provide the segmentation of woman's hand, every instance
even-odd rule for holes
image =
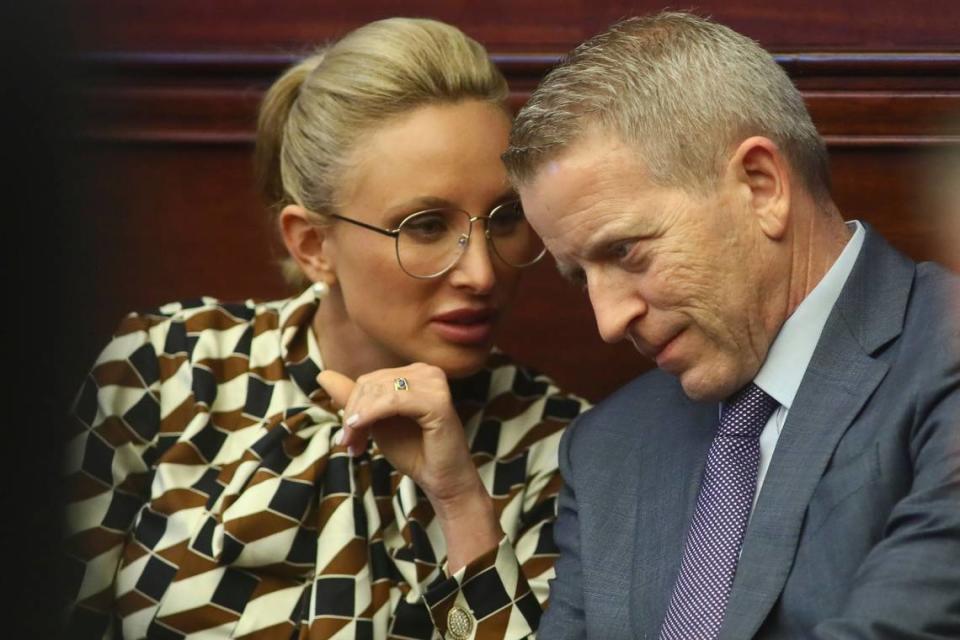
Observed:
[[[360,376],[355,382],[337,372],[324,371],[317,378],[336,404],[344,408],[344,427],[341,442],[354,454],[364,449],[368,437],[373,437],[381,451],[398,471],[411,477],[432,500],[448,501],[477,488],[479,480],[469,452],[463,428],[453,405],[446,377],[441,369],[426,364],[415,364],[402,368],[380,370]],[[406,381],[406,389],[396,389],[396,382],[399,378]]]
[[[442,370],[430,365],[418,363],[400,368],[379,370],[360,376],[355,382],[335,371],[323,371],[317,379],[336,404],[344,408],[344,426],[340,443],[347,446],[352,453],[363,450],[368,437],[372,436],[382,453],[398,471],[411,477],[427,496],[442,527],[448,545],[448,563],[451,573],[482,553],[496,546],[502,534],[493,509],[492,501],[482,483],[471,458],[463,428],[453,405],[446,376]]]

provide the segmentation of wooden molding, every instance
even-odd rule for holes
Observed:
[[[86,115],[80,138],[90,142],[136,144],[251,145],[256,109],[263,90],[298,57],[289,54],[178,52],[103,52],[78,55],[80,90]],[[960,113],[960,53],[781,53],[774,55],[800,87],[815,120],[829,146],[871,146],[922,147],[958,144],[960,131],[955,119]],[[560,54],[495,53],[491,55],[512,86],[511,106],[520,107],[542,77],[562,58]]]

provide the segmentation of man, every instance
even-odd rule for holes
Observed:
[[[506,161],[529,218],[564,273],[587,289],[604,340],[627,340],[659,365],[581,418],[562,440],[561,465],[565,481],[554,535],[561,554],[539,637],[556,638],[960,638],[960,334],[947,320],[949,297],[958,291],[957,277],[932,264],[913,264],[864,223],[845,223],[830,196],[826,151],[795,88],[773,59],[754,42],[718,24],[684,14],[666,13],[622,22],[578,47],[540,86],[515,121]]]

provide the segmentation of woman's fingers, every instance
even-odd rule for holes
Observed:
[[[437,427],[445,420],[449,420],[453,412],[446,377],[440,369],[422,364],[415,364],[406,367],[380,370],[362,376],[355,382],[343,375],[333,371],[324,371],[316,378],[335,403],[343,408],[344,424],[339,443],[348,447],[353,454],[364,448],[371,428],[390,425],[393,430],[412,420],[410,427],[416,426],[416,431]],[[403,428],[399,431],[410,433],[408,429]]]
[[[482,485],[473,465],[460,419],[453,405],[447,378],[442,370],[434,366],[417,363],[405,367],[379,370],[361,376],[354,382],[341,374],[327,371],[318,376],[318,380],[336,404],[342,406],[344,419],[339,442],[354,456],[364,450],[371,435],[376,439],[379,450],[398,471],[413,478],[431,500],[441,506],[477,490]]]
[[[341,407],[346,407],[357,386],[355,381],[338,372],[330,370],[324,370],[317,376],[317,381],[330,397],[334,404]],[[344,426],[337,436],[336,444],[341,444],[347,447],[353,455],[366,439],[366,432],[357,434],[345,420]]]
[[[336,405],[341,407],[345,406],[356,384],[353,380],[338,372],[329,370],[325,370],[318,375],[317,381],[328,394]]]
[[[436,416],[443,412],[449,404],[449,395],[444,382],[442,385],[431,379],[398,376],[394,375],[395,369],[360,377],[344,409],[345,418],[352,428],[367,428],[380,421],[394,417],[411,418],[425,428],[430,428]]]

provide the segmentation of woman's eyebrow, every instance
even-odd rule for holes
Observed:
[[[419,210],[438,208],[458,208],[453,202],[444,198],[433,196],[417,196],[398,203],[390,207],[387,211],[388,214],[409,213]]]

